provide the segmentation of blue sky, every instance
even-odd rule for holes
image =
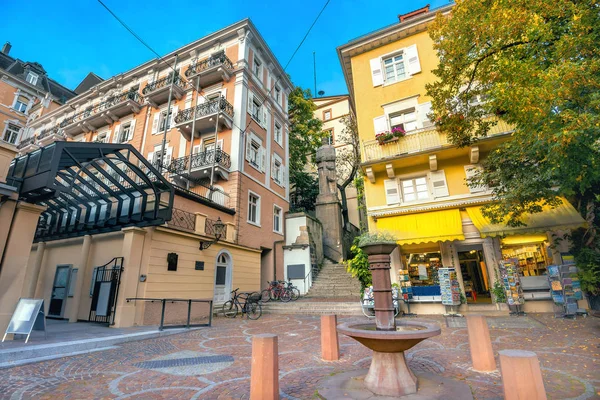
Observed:
[[[1,1],[0,45],[9,40],[13,47],[10,54],[25,61],[36,61],[42,64],[52,78],[72,89],[91,71],[106,79],[156,57],[129,33],[95,0],[30,0],[25,8],[21,2]],[[326,0],[283,1],[279,0],[207,0],[174,2],[153,0],[136,1],[126,0],[104,0],[106,4],[156,51],[163,56],[179,47],[246,17],[251,18],[281,63],[285,65]],[[397,22],[397,15],[425,6],[427,0],[413,2],[393,0],[332,0],[287,70],[296,85],[313,89],[313,50],[317,59],[317,87],[328,95],[348,93],[335,48],[358,36]],[[429,0],[432,7],[448,4],[448,0]]]

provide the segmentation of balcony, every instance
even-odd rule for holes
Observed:
[[[194,134],[210,132],[214,132],[217,126],[220,130],[226,128],[231,129],[233,122],[233,106],[223,97],[221,97],[202,104],[179,111],[175,118],[175,122],[176,126],[188,141],[191,137],[192,129],[195,131]]]
[[[362,157],[363,163],[367,163],[380,160],[399,158],[410,154],[436,150],[454,146],[448,140],[447,134],[439,132],[433,126],[408,132],[404,137],[381,144],[376,140],[363,141],[363,152]],[[498,120],[496,125],[491,128],[488,137],[496,136],[509,133],[513,130],[510,126],[503,121]]]
[[[129,91],[110,97],[105,101],[90,107],[83,111],[65,119],[60,123],[60,127],[67,136],[74,136],[84,132],[95,131],[100,127],[117,121],[122,117],[129,114],[139,112],[143,101],[142,95],[135,91]]]
[[[171,83],[173,83],[173,95],[175,99],[179,100],[184,96],[187,83],[180,75],[176,75],[174,81],[172,78],[172,74],[149,84],[144,88],[142,92],[144,96],[152,106],[158,108],[160,105],[168,102],[168,100]]]
[[[191,65],[185,73],[186,77],[191,81],[199,78],[199,87],[206,87],[222,81],[229,81],[233,68],[233,64],[224,53],[219,53],[221,54],[214,55],[208,58],[197,62]]]
[[[58,125],[51,128],[45,129],[40,132],[36,138],[39,145],[44,146],[48,145],[56,141],[63,141],[67,139],[65,135]]]
[[[209,150],[188,156],[177,158],[167,168],[170,173],[186,177],[197,178],[204,178],[209,177],[209,172],[214,163],[215,167],[214,174],[219,176],[223,179],[228,180],[229,170],[231,166],[231,162],[230,155],[220,149],[215,150]]]
[[[30,152],[39,148],[39,147],[36,143],[36,138],[37,137],[34,136],[30,137],[20,141],[20,143],[16,146],[19,151],[21,154],[25,154]]]

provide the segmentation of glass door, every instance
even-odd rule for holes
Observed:
[[[48,316],[53,316],[62,317],[63,312],[68,290],[70,270],[70,266],[57,266],[49,308]]]

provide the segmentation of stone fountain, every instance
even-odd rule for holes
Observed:
[[[426,339],[441,334],[440,327],[434,324],[422,322],[395,320],[390,273],[390,254],[396,247],[396,243],[374,243],[360,247],[367,254],[372,276],[374,298],[375,324],[369,323],[346,323],[338,326],[337,331],[356,340],[373,351],[372,361],[368,372],[364,380],[364,386],[373,393],[384,396],[403,396],[417,393],[417,378],[407,365],[404,352]]]

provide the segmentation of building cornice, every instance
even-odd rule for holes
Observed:
[[[463,207],[468,206],[481,205],[489,203],[493,201],[493,196],[490,192],[486,192],[479,195],[466,195],[452,196],[448,198],[433,200],[429,202],[416,204],[395,206],[373,207],[368,209],[367,215],[374,218],[379,218],[418,213],[425,212]]]

